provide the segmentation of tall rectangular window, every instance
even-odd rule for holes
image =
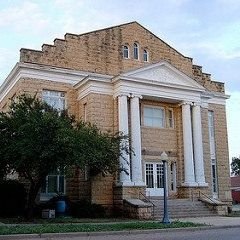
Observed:
[[[146,182],[147,188],[154,188],[154,184],[153,173],[153,164],[146,164]]]
[[[214,112],[212,111],[208,111],[208,119],[209,137],[210,148],[211,160],[211,175],[212,189],[213,197],[218,197],[218,183],[217,166],[216,155],[215,148],[216,150],[215,141],[215,135],[214,118]]]
[[[44,101],[51,106],[59,111],[61,111],[65,109],[65,94],[64,92],[49,90],[43,90],[42,95],[42,100]]]
[[[148,52],[146,49],[144,49],[143,54],[143,58],[144,62],[148,62],[149,61]]]
[[[159,107],[157,107],[145,106],[143,110],[143,114],[144,126],[146,126],[162,128],[164,127],[164,109]]]
[[[129,58],[129,48],[126,44],[124,47],[123,45],[123,57],[127,59]]]
[[[57,193],[65,193],[65,177],[63,171],[62,171],[58,169],[50,173],[49,174],[46,178],[46,179],[41,188],[41,200],[44,201],[49,199]],[[47,90],[43,90],[42,95],[42,100],[46,102],[46,103],[60,112],[64,110],[65,108],[65,93],[60,91]]]
[[[209,111],[208,114],[208,119],[209,133],[210,149],[211,157],[214,158],[215,158],[215,136],[214,121],[214,113],[213,111]]]
[[[133,51],[134,59],[137,59],[138,61],[139,57],[139,45],[136,43],[134,43],[133,47],[134,47]]]
[[[174,127],[173,110],[171,109],[167,109],[166,113],[167,127],[172,128]]]

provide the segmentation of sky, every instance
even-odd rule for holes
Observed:
[[[203,66],[203,71],[212,74],[212,80],[225,82],[226,93],[232,95],[227,102],[227,115],[228,129],[229,151],[230,158],[240,156],[240,125],[238,121],[240,117],[240,21],[239,13],[240,11],[240,0],[203,0],[199,1],[193,0],[38,0],[0,0],[0,84],[3,82],[14,66],[19,59],[19,52],[20,48],[30,48],[40,50],[43,43],[52,44],[55,38],[63,38],[66,32],[78,34],[133,21],[138,22],[184,55],[193,58],[193,63],[199,65]]]

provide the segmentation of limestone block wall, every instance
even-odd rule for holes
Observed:
[[[114,101],[113,96],[101,94],[90,94],[78,101],[79,117],[80,118],[94,124],[103,131],[113,133],[114,123]],[[86,114],[85,118],[84,114]]]
[[[202,70],[202,66],[194,65],[192,66],[193,76],[193,77],[196,81],[207,89],[211,91],[224,93],[225,91],[224,83],[220,82],[214,81],[211,80],[211,74],[205,73]]]
[[[71,174],[67,176],[66,181],[66,193],[69,198],[74,201],[81,199],[91,200],[91,183],[87,174],[84,169],[80,169],[77,167],[73,167],[72,172]]]
[[[30,62],[81,70],[116,75],[127,70],[143,66],[144,64],[155,63],[161,60],[166,60],[190,76],[192,73],[192,59],[184,56],[171,47],[146,29],[134,21],[133,23],[125,24],[80,35],[67,33],[65,34],[64,39],[55,39],[53,45],[43,44],[41,51],[26,49],[21,49],[20,56],[20,62]],[[140,55],[139,60],[133,60],[133,45],[134,41],[138,43],[140,47]],[[126,44],[130,46],[130,59],[123,59],[122,54],[122,46]],[[143,58],[143,49],[147,49],[149,52],[149,63],[144,63]]]
[[[230,168],[229,164],[228,145],[227,127],[226,114],[226,109],[224,105],[212,104],[209,105],[209,110],[213,110],[214,112],[215,135],[216,147],[216,156],[217,166],[218,182],[219,198],[224,201],[231,201],[230,184]]]
[[[201,114],[202,118],[201,119],[202,123],[203,145],[203,153],[204,163],[205,179],[207,184],[208,182],[208,188],[205,190],[207,190],[205,193],[210,196],[212,195],[212,182],[211,163],[210,147],[209,134],[209,130],[208,117],[208,113],[209,109],[207,108],[202,108],[201,110]],[[200,190],[203,191],[203,189]]]
[[[111,175],[101,176],[103,175],[99,174],[98,175],[92,178],[91,181],[91,202],[94,203],[103,205],[109,208],[111,208],[113,204],[113,187],[114,177]]]
[[[101,131],[113,133],[114,131],[114,100],[113,96],[100,94],[90,94],[85,97],[79,100],[78,103],[79,118],[95,124]],[[101,204],[107,207],[113,205],[113,185],[115,181],[115,176],[107,175],[108,176],[103,176],[100,174],[90,180],[90,184],[89,186],[92,204],[93,203]]]
[[[166,151],[171,152],[171,153],[176,155],[177,151],[177,139],[176,120],[177,122],[176,110],[177,106],[174,104],[167,104],[162,102],[143,100],[141,102],[141,131],[142,145],[142,149],[146,152],[155,152]],[[174,128],[165,127],[163,128],[156,128],[144,126],[143,119],[143,110],[144,106],[155,106],[164,108],[165,110],[169,108],[173,110],[174,122]]]
[[[209,90],[220,92],[224,92],[224,83],[211,82],[210,75],[202,72],[202,66],[192,65],[192,59],[183,55],[159,38],[136,22],[130,23],[78,35],[78,34],[65,33],[64,39],[55,39],[53,45],[45,44],[42,45],[42,50],[20,49],[20,62],[36,63],[41,64],[73,69],[112,75],[117,75],[120,73],[164,60],[167,61],[178,69],[194,79]],[[136,42],[139,46],[139,59],[133,59],[133,44]],[[122,48],[125,44],[129,46],[129,59],[123,59]],[[144,49],[148,51],[149,55],[149,61],[144,63],[143,56]]]
[[[6,109],[9,103],[9,99],[10,99],[15,96],[20,95],[24,93],[33,95],[35,94],[41,99],[43,89],[44,90],[52,90],[65,92],[66,102],[66,108],[68,109],[69,113],[70,114],[74,115],[78,115],[76,104],[77,103],[76,98],[77,97],[76,92],[72,86],[72,85],[66,83],[62,83],[45,80],[28,78],[23,78],[18,81],[7,95],[0,104],[0,108],[2,109]]]

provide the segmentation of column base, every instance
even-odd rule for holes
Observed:
[[[145,183],[142,181],[136,181],[138,182],[133,182],[133,186],[142,187],[146,187],[146,183]]]
[[[198,186],[201,187],[208,187],[209,185],[209,184],[205,182],[202,182],[198,183]]]
[[[186,187],[198,187],[199,186],[198,183],[194,182],[185,182],[181,184],[181,186]]]
[[[125,182],[118,182],[114,185],[121,187],[120,186],[124,187],[128,187],[129,186],[130,187],[134,186],[134,183],[130,181],[125,181],[127,182],[123,181]]]

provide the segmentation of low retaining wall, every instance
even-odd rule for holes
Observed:
[[[123,202],[123,206],[124,216],[128,218],[141,219],[152,219],[153,217],[153,205],[149,203],[146,203],[139,199],[125,199]]]

